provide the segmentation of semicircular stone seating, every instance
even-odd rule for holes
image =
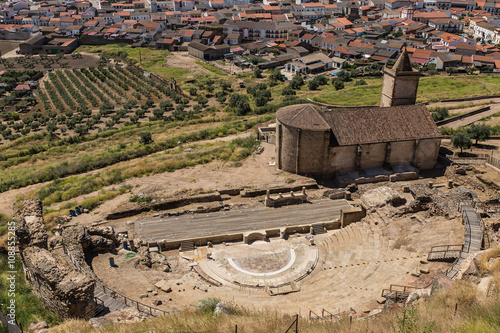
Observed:
[[[298,281],[309,274],[316,266],[318,259],[318,250],[305,244],[296,244],[284,250],[264,253],[236,259],[222,255],[218,257],[216,251],[214,255],[214,260],[203,260],[199,262],[200,269],[213,278],[223,284],[259,288],[283,286],[293,281]]]
[[[320,313],[323,308],[329,311],[348,311],[352,308],[359,310],[370,308],[380,296],[382,289],[387,288],[392,284],[406,284],[412,273],[419,271],[419,262],[426,258],[426,253],[409,252],[403,247],[393,250],[393,242],[384,237],[379,226],[365,222],[358,222],[339,230],[316,236],[316,247],[309,246],[308,242],[289,244],[288,251],[292,249],[295,253],[295,261],[286,269],[277,274],[265,276],[250,275],[245,272],[244,264],[240,267],[233,265],[223,256],[217,257],[214,251],[214,260],[205,259],[199,262],[199,268],[212,278],[222,284],[226,291],[232,294],[234,301],[248,302],[248,293],[237,291],[243,287],[261,288],[265,286],[271,287],[284,285],[293,281],[298,283],[301,291],[291,294],[272,297],[256,294],[251,299],[265,301],[267,306],[286,311],[305,309]],[[279,264],[286,267],[285,260]],[[230,256],[230,251],[225,254]]]
[[[318,247],[320,259],[316,269],[308,278],[303,281],[302,290],[309,290],[308,286],[322,285],[325,296],[319,296],[317,303],[323,303],[320,307],[310,309],[320,314],[322,308],[327,308],[328,298],[337,299],[336,308],[350,309],[355,304],[370,303],[379,297],[382,289],[387,287],[391,284],[402,284],[408,279],[410,274],[417,271],[419,267],[419,261],[425,258],[425,254],[412,253],[403,248],[397,249],[392,249],[393,243],[383,236],[379,227],[365,222],[360,222],[348,226],[333,233],[319,242]],[[309,293],[314,294],[312,287]]]

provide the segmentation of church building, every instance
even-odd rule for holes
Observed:
[[[442,136],[425,105],[415,103],[420,73],[412,68],[408,55],[405,49],[392,68],[384,67],[384,80],[380,107],[347,107],[328,109],[312,104],[291,105],[278,110],[276,114],[276,153],[277,167],[288,172],[326,179],[331,178],[354,171],[359,172],[370,169],[382,168],[386,170],[420,170],[433,168],[436,164]]]

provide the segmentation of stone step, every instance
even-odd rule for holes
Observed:
[[[180,250],[183,252],[194,251],[195,249],[193,240],[183,240],[182,242],[181,240],[181,245]]]
[[[317,223],[312,225],[312,233],[315,235],[323,234],[326,233],[324,225],[324,223]]]

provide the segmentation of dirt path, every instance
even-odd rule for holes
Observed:
[[[215,161],[211,163],[184,169],[138,178],[132,178],[114,186],[130,185],[134,194],[144,193],[150,195],[167,195],[177,191],[198,189],[213,190],[238,187],[268,187],[290,183],[298,184],[304,178],[301,176],[279,171],[275,167],[268,164],[274,161],[274,145],[263,143],[264,152],[260,154],[255,154],[243,161],[241,166],[236,167],[234,162]],[[127,203],[130,198],[131,193],[126,193],[111,200],[107,201],[90,214],[84,214],[72,219],[72,224],[88,224],[104,220],[107,214],[121,205]],[[76,198],[71,201],[80,200]]]
[[[13,213],[13,205],[17,197],[26,195],[31,191],[35,190],[47,184],[51,183],[51,181],[47,181],[49,182],[40,183],[21,188],[15,189],[0,193],[0,212],[5,214],[12,215]]]

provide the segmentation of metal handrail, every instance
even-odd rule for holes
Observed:
[[[429,255],[431,253],[438,253],[452,251],[462,251],[463,249],[463,244],[456,244],[452,245],[440,245],[431,247],[431,250],[429,251]],[[444,250],[436,250],[439,248],[443,248],[443,247],[447,248]],[[452,247],[458,247],[461,249],[452,249]]]
[[[164,310],[153,307],[150,306],[129,298],[115,291],[108,286],[107,286],[103,283],[99,281],[96,281],[96,285],[102,288],[103,292],[104,293],[111,297],[116,299],[119,297],[123,298],[125,305],[130,306],[134,305],[134,303],[138,311],[148,314],[152,316],[157,316],[156,312],[159,312],[164,315],[168,314],[168,312]],[[149,310],[150,311],[145,311],[141,310],[141,307],[143,307]],[[109,292],[108,294],[106,291],[107,289]]]
[[[328,315],[329,319],[331,319],[335,316],[333,314],[326,310],[327,309],[322,308],[322,317],[325,317],[325,311]]]
[[[309,310],[309,320],[318,319],[321,317],[313,311],[311,310]],[[312,317],[314,314],[315,318]]]

